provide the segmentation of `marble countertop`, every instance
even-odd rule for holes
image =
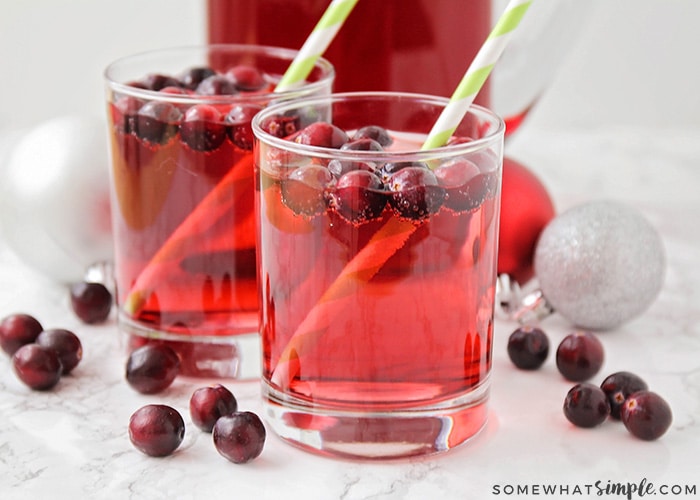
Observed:
[[[229,463],[214,450],[210,435],[198,431],[190,422],[187,406],[192,390],[211,381],[177,380],[166,392],[148,397],[134,392],[124,380],[124,356],[113,319],[101,326],[83,326],[69,309],[67,290],[25,266],[0,238],[0,316],[19,311],[35,314],[45,326],[73,329],[85,346],[82,364],[50,392],[32,392],[15,378],[8,356],[0,355],[0,499],[41,498],[161,498],[352,499],[462,499],[554,497],[599,498],[596,483],[602,488],[617,484],[650,484],[663,498],[694,498],[700,495],[697,458],[700,447],[700,266],[696,265],[700,247],[700,131],[611,128],[592,131],[558,131],[524,130],[508,145],[508,154],[530,166],[548,187],[559,212],[577,204],[600,199],[618,200],[639,209],[661,234],[667,254],[668,269],[661,295],[643,315],[612,331],[599,334],[607,353],[604,368],[592,381],[598,383],[608,374],[621,369],[636,372],[670,403],[675,417],[670,431],[655,443],[633,439],[620,423],[607,422],[595,429],[575,429],[562,415],[563,398],[572,385],[558,374],[552,356],[541,370],[530,374],[516,370],[506,356],[506,339],[517,324],[501,318],[496,323],[490,420],[485,430],[466,445],[440,456],[379,463],[342,461],[318,457],[285,444],[270,433],[261,457],[245,466]],[[132,447],[127,434],[128,417],[141,405],[158,402],[169,404],[181,411],[188,429],[183,444],[173,456],[158,459],[145,456]],[[258,382],[227,382],[243,410],[261,411]],[[555,315],[541,323],[554,344],[574,329],[564,319]],[[604,498],[640,498],[639,491],[626,496],[620,491]]]

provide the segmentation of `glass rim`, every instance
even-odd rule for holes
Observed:
[[[443,108],[449,103],[449,99],[445,97],[419,93],[386,91],[363,91],[355,92],[332,93],[328,95],[312,96],[271,104],[256,114],[252,121],[252,128],[256,140],[277,148],[286,150],[296,154],[328,159],[336,159],[344,161],[386,162],[393,161],[426,160],[438,157],[447,158],[485,150],[498,141],[502,141],[505,134],[505,121],[492,110],[472,103],[467,114],[486,119],[490,124],[488,135],[468,142],[442,146],[434,149],[406,149],[398,151],[370,151],[346,150],[301,144],[271,135],[261,128],[261,122],[273,115],[282,115],[294,109],[332,103],[343,100],[351,100],[387,98],[418,101]]]
[[[167,94],[157,91],[134,87],[114,77],[114,72],[130,64],[134,64],[139,61],[159,56],[177,55],[177,53],[206,54],[213,51],[222,53],[263,54],[291,62],[300,51],[294,49],[267,45],[218,43],[216,44],[187,45],[147,50],[120,57],[106,66],[103,72],[103,77],[108,89],[114,92],[146,100],[155,100],[181,104],[215,104],[244,102],[248,103],[263,102],[268,103],[272,94],[281,99],[287,99],[314,93],[332,83],[336,75],[334,66],[326,59],[320,56],[314,64],[314,68],[320,68],[323,73],[319,80],[302,85],[279,92],[271,92],[243,94],[205,96],[201,95],[191,95]]]

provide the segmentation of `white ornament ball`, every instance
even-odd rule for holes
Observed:
[[[569,210],[559,215],[548,224],[540,235],[535,252],[535,271],[542,293],[553,309],[578,327],[595,330],[612,329],[637,316],[649,307],[661,289],[665,273],[665,254],[659,235],[647,220],[635,210],[617,202],[602,201],[589,203]]]
[[[21,138],[12,150],[1,172],[3,181],[0,194],[0,226],[8,246],[29,266],[58,282],[68,283],[82,280],[87,269],[91,264],[112,259],[112,245],[109,198],[109,177],[106,127],[101,119],[73,116],[67,116],[48,121],[31,130]]]

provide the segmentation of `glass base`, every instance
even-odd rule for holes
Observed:
[[[263,397],[265,417],[270,428],[282,439],[304,450],[330,457],[352,459],[393,459],[440,453],[457,447],[476,435],[485,426],[487,419],[488,381],[480,386],[457,398],[427,406],[403,408],[389,411],[376,411],[325,407],[295,398],[280,392],[266,382],[263,383]]]
[[[228,336],[207,336],[179,335],[146,327],[121,315],[118,319],[118,325],[126,351],[130,352],[143,345],[153,343],[169,345],[179,356],[181,361],[180,375],[189,377],[204,378],[253,379],[261,376],[261,354],[260,337],[257,331],[246,334],[240,334]]]

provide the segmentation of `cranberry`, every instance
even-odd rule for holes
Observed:
[[[570,422],[579,427],[588,428],[594,427],[605,421],[610,411],[610,406],[607,397],[600,387],[589,383],[580,383],[571,388],[567,394],[564,403],[563,410],[566,417]]]
[[[445,195],[445,190],[439,186],[434,173],[426,167],[407,167],[401,169],[390,177],[387,185],[392,193],[390,201],[394,209],[403,217],[413,220],[422,220],[437,212],[442,205]]]
[[[388,183],[392,175],[393,175],[400,170],[410,167],[417,167],[421,168],[428,169],[428,167],[426,163],[418,161],[404,161],[400,162],[391,162],[383,164],[378,170],[377,172],[381,179],[384,184]]]
[[[382,189],[382,185],[378,176],[370,171],[362,170],[353,170],[342,175],[338,181],[331,195],[332,204],[337,212],[345,219],[351,222],[359,223],[379,217],[387,202],[387,198]]]
[[[84,322],[90,324],[95,324],[103,322],[109,317],[113,302],[113,296],[104,284],[93,282],[82,282],[71,285],[70,290],[70,299],[72,308],[75,314]]]
[[[325,122],[315,122],[305,127],[295,138],[295,142],[300,144],[338,149],[348,141],[348,136],[342,129],[332,124]]]
[[[282,181],[281,187],[283,203],[296,213],[310,216],[319,214],[326,210],[326,190],[334,181],[333,176],[327,168],[317,165],[310,165],[298,168],[292,171],[288,178]]]
[[[255,67],[247,65],[238,65],[231,68],[226,72],[226,76],[234,82],[238,89],[245,91],[253,91],[261,89],[267,84],[262,73]]]
[[[238,94],[238,89],[235,82],[226,76],[215,74],[204,79],[198,84],[195,90],[196,94],[209,96],[228,95],[234,95]]]
[[[292,116],[276,115],[266,118],[261,124],[261,128],[269,134],[279,138],[284,138],[289,136],[300,130],[300,120],[299,116]]]
[[[175,78],[167,75],[159,74],[150,74],[145,77],[141,82],[147,90],[159,91],[167,87],[181,87],[181,82]]]
[[[57,352],[52,349],[36,344],[27,344],[19,348],[12,357],[13,369],[20,380],[32,389],[37,390],[47,390],[53,388],[59,381],[62,371],[62,366]]]
[[[601,388],[606,394],[609,400],[611,408],[611,416],[615,419],[620,419],[620,411],[623,404],[627,397],[635,392],[648,389],[646,382],[636,375],[629,372],[623,371],[611,374],[601,383]]]
[[[248,104],[250,105],[239,105],[235,106],[230,110],[225,119],[229,138],[235,145],[244,150],[253,150],[254,136],[251,125],[252,118],[263,108],[261,106]]]
[[[644,440],[654,440],[660,437],[670,428],[672,421],[672,412],[670,407],[666,401],[656,393],[647,390],[643,390],[634,393],[627,397],[620,411],[621,420],[629,432],[633,434],[634,436]]]
[[[265,428],[259,417],[251,412],[239,412],[219,418],[213,428],[213,439],[215,447],[220,454],[230,461],[239,464],[245,463],[259,456],[263,449],[266,436]]]
[[[353,140],[368,138],[378,142],[382,147],[386,147],[392,144],[393,140],[387,130],[382,127],[374,125],[367,126],[364,126],[357,130],[353,136]]]
[[[510,358],[516,367],[526,370],[533,370],[539,368],[543,364],[547,357],[549,352],[549,340],[546,334],[541,329],[530,326],[523,326],[512,332],[508,340],[507,351]]]
[[[220,417],[232,414],[237,411],[237,402],[234,396],[227,388],[220,384],[213,386],[203,387],[196,390],[191,397],[189,404],[190,414],[193,422],[197,427],[206,432],[211,432],[216,422]]]
[[[68,374],[78,365],[82,358],[82,345],[78,337],[72,332],[65,329],[49,329],[40,333],[36,340],[37,344],[43,347],[54,350],[58,356],[62,366],[62,374]]]
[[[476,209],[485,199],[489,188],[488,175],[480,172],[476,164],[466,159],[454,159],[444,163],[435,169],[435,174],[438,179],[438,184],[446,189],[446,197],[444,205],[458,212]]]
[[[556,354],[556,364],[561,374],[567,379],[576,382],[587,380],[596,374],[600,369],[604,360],[604,353],[602,344],[596,336],[589,332],[575,332],[565,337],[558,347]]]
[[[18,313],[7,316],[0,323],[0,346],[8,355],[12,356],[18,349],[24,345],[33,343],[41,332],[44,329],[37,319],[30,315]]]
[[[185,429],[184,421],[179,412],[170,406],[157,404],[150,404],[140,408],[133,413],[129,421],[129,437],[133,445],[142,452],[152,457],[162,457],[172,454],[180,445],[184,439]]]
[[[178,356],[172,348],[161,344],[147,344],[138,348],[131,353],[126,364],[126,378],[128,382],[134,389],[143,394],[153,394],[162,391],[171,385],[179,372],[180,366],[180,361]]]
[[[182,113],[177,107],[170,103],[159,101],[149,101],[141,107],[136,117],[135,126],[135,133],[142,140],[156,144],[164,144],[175,135]]]
[[[380,143],[373,139],[367,138],[361,138],[359,139],[354,139],[344,144],[340,148],[341,150],[358,151],[383,151],[383,148]]]
[[[195,90],[200,83],[208,77],[216,75],[215,71],[209,67],[203,66],[199,67],[193,67],[186,71],[181,77],[181,83],[186,89]]]
[[[226,137],[226,128],[223,122],[223,117],[217,108],[213,106],[204,104],[198,104],[189,108],[184,115],[180,129],[181,140],[192,149],[201,152],[212,151],[218,148],[224,141]]]
[[[112,118],[113,124],[117,132],[124,133],[130,133],[135,130],[136,117],[139,110],[143,105],[143,101],[131,96],[122,96],[116,100],[114,105],[112,108]]]
[[[328,164],[328,169],[335,177],[339,178],[349,172],[356,170],[362,170],[370,172],[375,172],[374,166],[368,162],[344,160],[333,159]]]

